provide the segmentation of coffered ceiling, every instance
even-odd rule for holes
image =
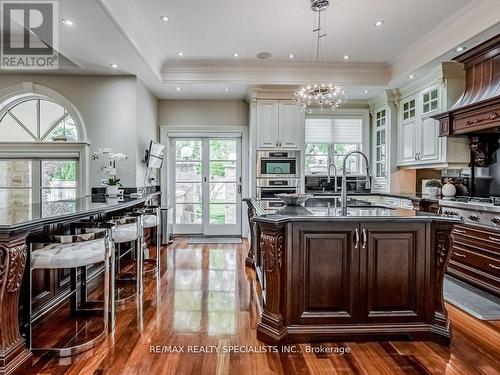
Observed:
[[[60,50],[74,65],[66,64],[59,73],[82,74],[134,74],[139,76],[159,98],[175,99],[213,99],[244,98],[249,87],[264,85],[298,85],[317,79],[338,82],[345,86],[351,98],[362,99],[375,96],[385,87],[402,83],[408,76],[442,59],[448,59],[457,54],[454,50],[461,45],[469,46],[500,30],[500,8],[497,0],[333,0],[325,15],[326,22],[328,63],[324,57],[319,64],[311,64],[313,41],[313,12],[309,9],[310,0],[147,0],[66,0],[60,3],[61,18],[73,20],[73,26],[60,25]],[[261,61],[256,55],[261,52],[270,52],[271,58]],[[374,24],[378,21],[382,21],[381,27]]]

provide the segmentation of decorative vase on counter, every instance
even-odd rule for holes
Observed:
[[[436,197],[439,193],[440,188],[438,187],[429,187],[428,185],[427,189],[429,196],[434,197]]]
[[[446,185],[445,183],[441,189],[442,193],[442,195],[445,197],[453,197],[456,195],[457,191],[456,187],[451,183],[446,183]]]
[[[119,189],[118,185],[112,185],[114,186],[108,185],[106,188],[106,195],[109,197],[117,197],[119,194]]]

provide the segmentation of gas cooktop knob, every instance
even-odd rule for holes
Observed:
[[[470,215],[469,214],[468,218],[473,221],[479,221],[480,219],[478,215],[474,214]]]
[[[490,220],[495,224],[500,225],[500,217],[496,216],[498,217],[494,217]]]

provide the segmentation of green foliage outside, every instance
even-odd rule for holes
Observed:
[[[73,161],[64,161],[66,162],[59,163],[59,165],[55,171],[52,179],[54,180],[61,181],[76,181],[76,163]]]

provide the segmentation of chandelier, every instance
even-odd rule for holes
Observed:
[[[346,101],[346,96],[342,87],[333,83],[324,82],[322,83],[314,83],[300,88],[295,94],[297,104],[300,110],[304,111],[309,108],[309,112],[311,107],[320,107],[320,111],[329,110],[333,111]],[[311,0],[311,9],[318,14],[317,27],[313,28],[313,33],[316,33],[315,39],[316,45],[316,63],[320,62],[321,39],[327,37],[327,33],[322,33],[322,12],[328,8],[329,4],[329,0]]]

